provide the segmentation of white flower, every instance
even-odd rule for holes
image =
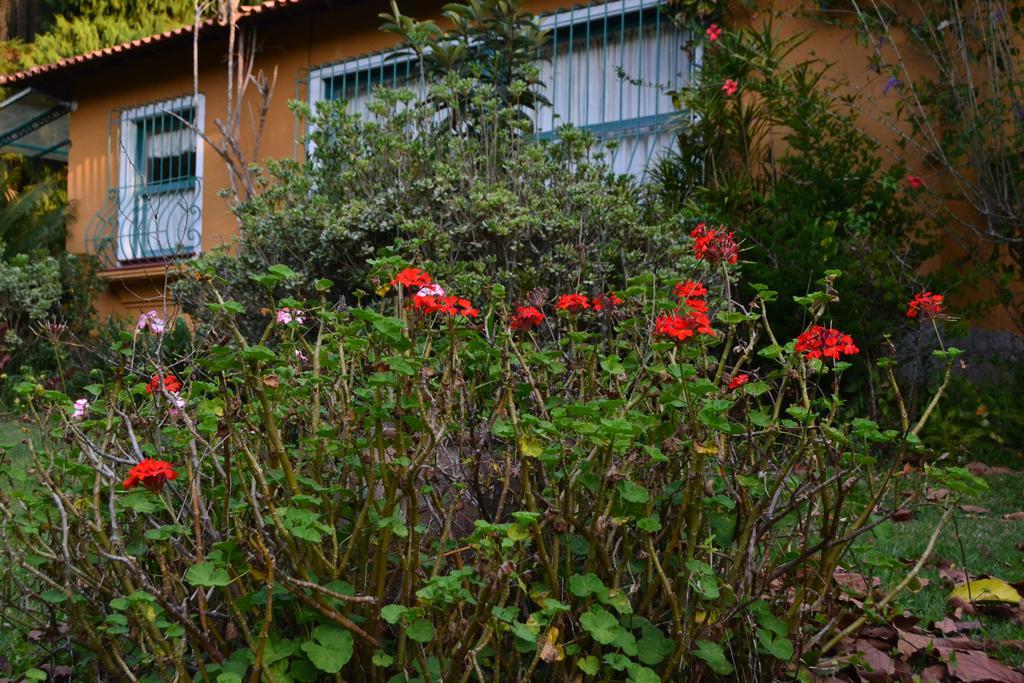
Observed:
[[[79,420],[83,419],[88,409],[89,405],[88,399],[80,398],[74,402],[74,410],[71,418]]]
[[[163,334],[166,330],[166,321],[158,315],[157,311],[152,310],[140,315],[137,326],[138,331],[144,331],[148,329],[155,334]]]

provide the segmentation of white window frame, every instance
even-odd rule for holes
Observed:
[[[138,142],[138,123],[160,114],[173,114],[189,107],[194,108],[193,124],[196,148],[195,176],[196,180],[195,200],[199,213],[195,228],[200,237],[191,255],[199,255],[202,245],[204,150],[205,94],[198,93],[134,107],[121,112],[119,121],[117,238],[115,247],[119,262],[135,260],[142,257],[122,260],[121,255],[124,251],[120,242],[122,234],[131,226],[128,218],[121,210],[124,200],[122,194],[128,191],[135,191],[142,186],[143,178],[137,171],[133,152]]]

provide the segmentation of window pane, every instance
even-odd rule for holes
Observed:
[[[142,149],[140,162],[144,162],[145,174],[145,183],[150,184],[165,183],[188,178],[196,175],[196,134],[176,116],[166,114],[138,122],[142,143]],[[179,116],[189,121],[192,119],[192,109],[177,112]]]

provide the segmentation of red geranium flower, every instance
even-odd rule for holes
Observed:
[[[177,474],[169,462],[147,458],[137,464],[130,470],[128,479],[124,483],[125,489],[131,489],[140,483],[148,489],[154,492],[159,492],[167,481],[176,479]]]
[[[922,189],[925,185],[925,182],[922,176],[916,175],[908,175],[905,180],[906,183],[911,189],[916,190]]]
[[[906,315],[909,318],[916,318],[919,314],[923,317],[934,317],[942,314],[943,295],[933,293],[929,291],[924,291],[915,295],[909,303]]]
[[[172,393],[178,393],[182,388],[182,383],[174,374],[168,374],[162,378],[158,374],[152,376],[151,380],[146,389],[147,393],[152,393],[163,388]]]
[[[595,311],[602,311],[606,309],[614,309],[625,302],[613,293],[610,292],[606,294],[600,294],[593,299],[592,306]]]
[[[738,88],[738,81],[731,79],[726,79],[721,89],[725,94],[727,96],[732,96],[737,92]]]
[[[471,302],[467,299],[455,296],[426,295],[422,296],[416,295],[410,303],[410,307],[426,315],[438,313],[450,316],[478,317],[480,311],[473,307]]]
[[[703,297],[707,295],[707,289],[703,284],[693,281],[687,281],[683,283],[677,283],[674,288],[675,296],[680,299],[687,299]]]
[[[412,287],[419,288],[431,284],[431,278],[426,272],[418,268],[406,268],[397,274],[390,284],[393,286],[401,284],[407,287]]]
[[[667,337],[680,342],[685,341],[691,338],[697,333],[715,337],[715,332],[711,327],[707,316],[699,312],[692,312],[685,315],[667,315],[658,317],[655,322],[654,335]]]
[[[701,223],[689,234],[694,240],[694,254],[697,259],[703,259],[713,263],[725,262],[729,264],[734,264],[738,261],[739,248],[734,239],[734,233],[726,231],[720,228],[716,230],[707,227],[705,223]]]
[[[856,354],[860,351],[854,344],[852,337],[832,328],[826,328],[816,324],[798,337],[795,347],[796,351],[803,353],[807,359],[814,359],[824,357],[836,360],[842,355],[851,355]]]
[[[561,296],[555,306],[556,309],[563,310],[573,313],[578,313],[590,308],[590,304],[586,296],[578,294],[567,294]]]
[[[720,27],[713,23],[707,28],[705,33],[707,37],[710,42],[714,42],[718,40],[722,32]]]
[[[541,311],[534,307],[518,307],[510,322],[510,329],[514,331],[526,331],[538,326],[541,324],[545,317]]]
[[[745,374],[740,374],[730,381],[728,388],[730,390],[734,390],[740,387],[745,384],[750,380],[749,375]]]

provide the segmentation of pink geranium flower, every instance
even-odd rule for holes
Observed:
[[[304,311],[297,309],[291,309],[286,307],[276,311],[276,320],[278,323],[287,325],[294,321],[299,324],[305,323]]]
[[[89,405],[88,399],[80,398],[74,402],[74,409],[71,417],[74,419],[79,420],[83,419],[88,409]]]
[[[710,42],[715,42],[720,38],[722,31],[720,27],[713,23],[707,28],[705,33],[707,37]]]
[[[738,81],[731,79],[727,79],[723,85],[721,89],[725,94],[727,96],[732,96],[737,92],[738,88]]]
[[[166,321],[158,314],[156,310],[151,310],[141,314],[138,321],[137,326],[137,331],[144,331],[148,330],[155,334],[163,334],[166,330]]]
[[[434,283],[430,283],[423,286],[417,291],[416,296],[445,296],[445,290],[438,284]]]

